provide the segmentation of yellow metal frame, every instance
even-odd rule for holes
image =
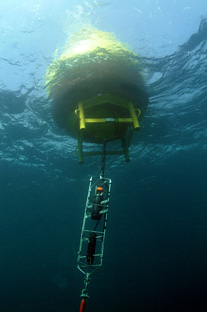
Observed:
[[[75,110],[76,116],[77,114],[80,120],[80,130],[85,129],[86,127],[86,123],[92,123],[113,122],[133,123],[134,130],[138,130],[140,127],[138,119],[141,113],[140,109],[134,109],[133,103],[122,98],[109,94],[102,94],[104,95],[97,96],[93,98],[82,101],[78,103],[78,109]],[[85,109],[102,104],[107,102],[129,110],[131,117],[132,118],[85,118],[84,109]],[[136,115],[136,110],[138,113],[138,115]]]
[[[107,151],[106,154],[109,155],[118,155],[122,154],[125,156],[125,160],[129,162],[129,153],[128,149],[131,139],[134,130],[139,130],[140,127],[138,119],[141,113],[141,109],[134,109],[133,103],[122,98],[107,93],[85,100],[78,102],[78,109],[75,110],[75,114],[78,116],[80,124],[79,125],[78,150],[79,163],[83,163],[83,156],[101,155],[101,152],[83,152],[82,147],[82,132],[86,127],[86,123],[102,123],[106,122],[127,123],[131,124],[131,129],[127,143],[122,141],[123,151]],[[110,103],[119,107],[127,109],[129,112],[131,117],[129,118],[85,118],[84,110],[91,107],[94,107],[104,103]]]

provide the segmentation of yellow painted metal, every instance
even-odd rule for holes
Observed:
[[[141,114],[141,110],[137,108],[133,110],[135,110],[135,112],[139,112],[137,114],[137,118],[139,118]]]
[[[132,118],[86,118],[85,121],[85,123],[97,123],[112,122],[118,122],[127,123],[131,123],[133,122]]]
[[[83,152],[82,145],[83,138],[83,134],[82,130],[85,129],[87,132],[87,124],[99,124],[108,123],[110,127],[114,127],[111,125],[114,123],[119,123],[122,128],[121,124],[123,124],[125,131],[129,130],[129,134],[126,143],[124,137],[119,137],[122,141],[122,151],[108,151],[107,154],[110,155],[124,155],[126,161],[130,161],[129,154],[129,147],[132,135],[134,130],[138,130],[140,127],[138,119],[141,113],[141,109],[134,109],[133,103],[123,98],[115,96],[111,94],[105,93],[92,98],[78,102],[78,107],[75,111],[76,116],[78,116],[79,120],[78,152],[79,163],[83,163],[83,156],[101,155],[101,152],[96,151],[90,152]],[[93,108],[94,110],[94,114],[97,115],[97,106],[106,103],[106,107],[104,112],[106,117],[107,115],[110,117],[100,118],[85,118],[85,113],[87,117],[87,109],[90,109],[90,114],[93,115]],[[120,114],[123,116],[123,111],[126,116],[131,116],[132,117],[111,117],[113,110],[113,105],[120,107]],[[102,135],[107,137],[108,132],[105,133],[105,127],[104,125]],[[110,109],[110,105],[112,105],[112,112]]]
[[[138,118],[141,112],[138,108],[135,110],[139,112],[137,116],[132,102],[126,100],[126,99],[119,97],[106,93],[107,94],[102,94],[98,96],[82,101],[78,103],[78,111],[76,108],[75,113],[79,113],[80,123],[80,130],[86,128],[85,122],[86,123],[92,123],[115,122],[119,122],[128,123],[132,122],[135,130],[138,130],[140,127],[139,123]],[[132,118],[86,118],[85,120],[84,110],[88,108],[95,107],[95,106],[103,104],[104,103],[110,103],[112,104],[129,110],[131,117]]]
[[[84,103],[80,102],[78,104],[79,115],[80,121],[80,130],[84,129],[86,128],[85,123],[85,117],[84,113],[83,104]]]
[[[128,108],[128,104],[130,103],[133,105],[132,103],[123,98],[107,93],[104,94],[101,94],[95,97],[79,102],[80,105],[80,103],[84,105],[84,109],[95,106],[105,103],[110,103],[116,105],[120,107]]]
[[[91,152],[82,152],[82,156],[97,156],[102,155],[102,151],[95,151]],[[117,151],[106,151],[106,155],[125,155],[125,152],[123,151],[119,151],[119,150]],[[78,150],[78,154],[77,152],[75,153],[79,155],[78,156],[80,155]],[[80,163],[80,159],[79,157],[79,161]]]
[[[130,102],[129,101],[128,106],[132,120],[133,120],[133,125],[135,130],[138,130],[140,127],[137,116],[136,115],[133,104]]]
[[[80,131],[78,138],[78,155],[80,165],[82,162],[83,164],[83,157],[82,142],[82,134]]]

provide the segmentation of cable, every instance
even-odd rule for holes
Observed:
[[[104,177],[105,167],[106,150],[106,142],[105,140],[103,144],[102,155],[101,164],[100,179],[102,179]]]

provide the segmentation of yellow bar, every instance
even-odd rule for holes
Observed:
[[[82,136],[81,132],[79,132],[78,141],[78,153],[79,163],[82,164],[83,162],[83,157],[82,142]]]
[[[134,108],[133,104],[130,102],[129,101],[128,106],[132,120],[133,120],[133,125],[135,130],[138,130],[140,127],[136,114]]]
[[[102,155],[102,152],[100,151],[96,151],[92,152],[83,152],[83,155],[86,156],[97,156]],[[106,151],[106,155],[124,155],[124,152],[122,151]]]
[[[129,101],[123,98],[115,96],[111,94],[106,93],[99,96],[94,97],[89,99],[83,100],[84,101],[80,102],[84,104],[84,108],[86,109],[90,107],[96,106],[104,103],[107,102],[118,106],[121,107],[127,108],[128,106]]]
[[[83,129],[85,129],[86,128],[85,123],[85,119],[83,105],[80,101],[78,104],[79,113],[80,123],[80,130]]]
[[[132,118],[86,118],[85,121],[85,123],[96,123],[111,122],[118,122],[133,123],[133,122]]]

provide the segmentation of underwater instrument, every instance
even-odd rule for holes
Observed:
[[[133,133],[140,129],[140,123],[148,104],[148,96],[145,89],[141,68],[141,59],[125,45],[118,41],[112,34],[91,28],[85,28],[70,38],[69,44],[60,57],[56,57],[47,69],[46,76],[46,86],[49,97],[52,98],[53,108],[53,120],[69,135],[77,139],[77,152],[79,163],[83,163],[84,156],[101,156],[101,169],[99,177],[90,177],[89,186],[84,213],[77,262],[77,267],[84,275],[84,288],[81,294],[80,312],[84,312],[88,291],[88,286],[91,280],[91,275],[98,271],[102,265],[110,196],[112,180],[104,177],[106,155],[124,155],[126,161],[130,161],[129,149]],[[102,150],[84,151],[83,142],[102,144]],[[115,141],[121,142],[121,149],[106,150],[106,143]]]
[[[91,280],[91,275],[98,271],[102,265],[104,249],[104,245],[106,232],[106,228],[108,215],[109,201],[110,197],[112,180],[104,177],[105,159],[106,148],[106,144],[107,143],[103,144],[102,157],[101,171],[99,177],[91,177],[90,179],[83,220],[82,228],[81,232],[79,249],[78,253],[77,264],[78,269],[85,275],[84,282],[85,286],[81,293],[81,301],[80,312],[84,311],[86,299],[89,298],[88,291],[88,286]]]

